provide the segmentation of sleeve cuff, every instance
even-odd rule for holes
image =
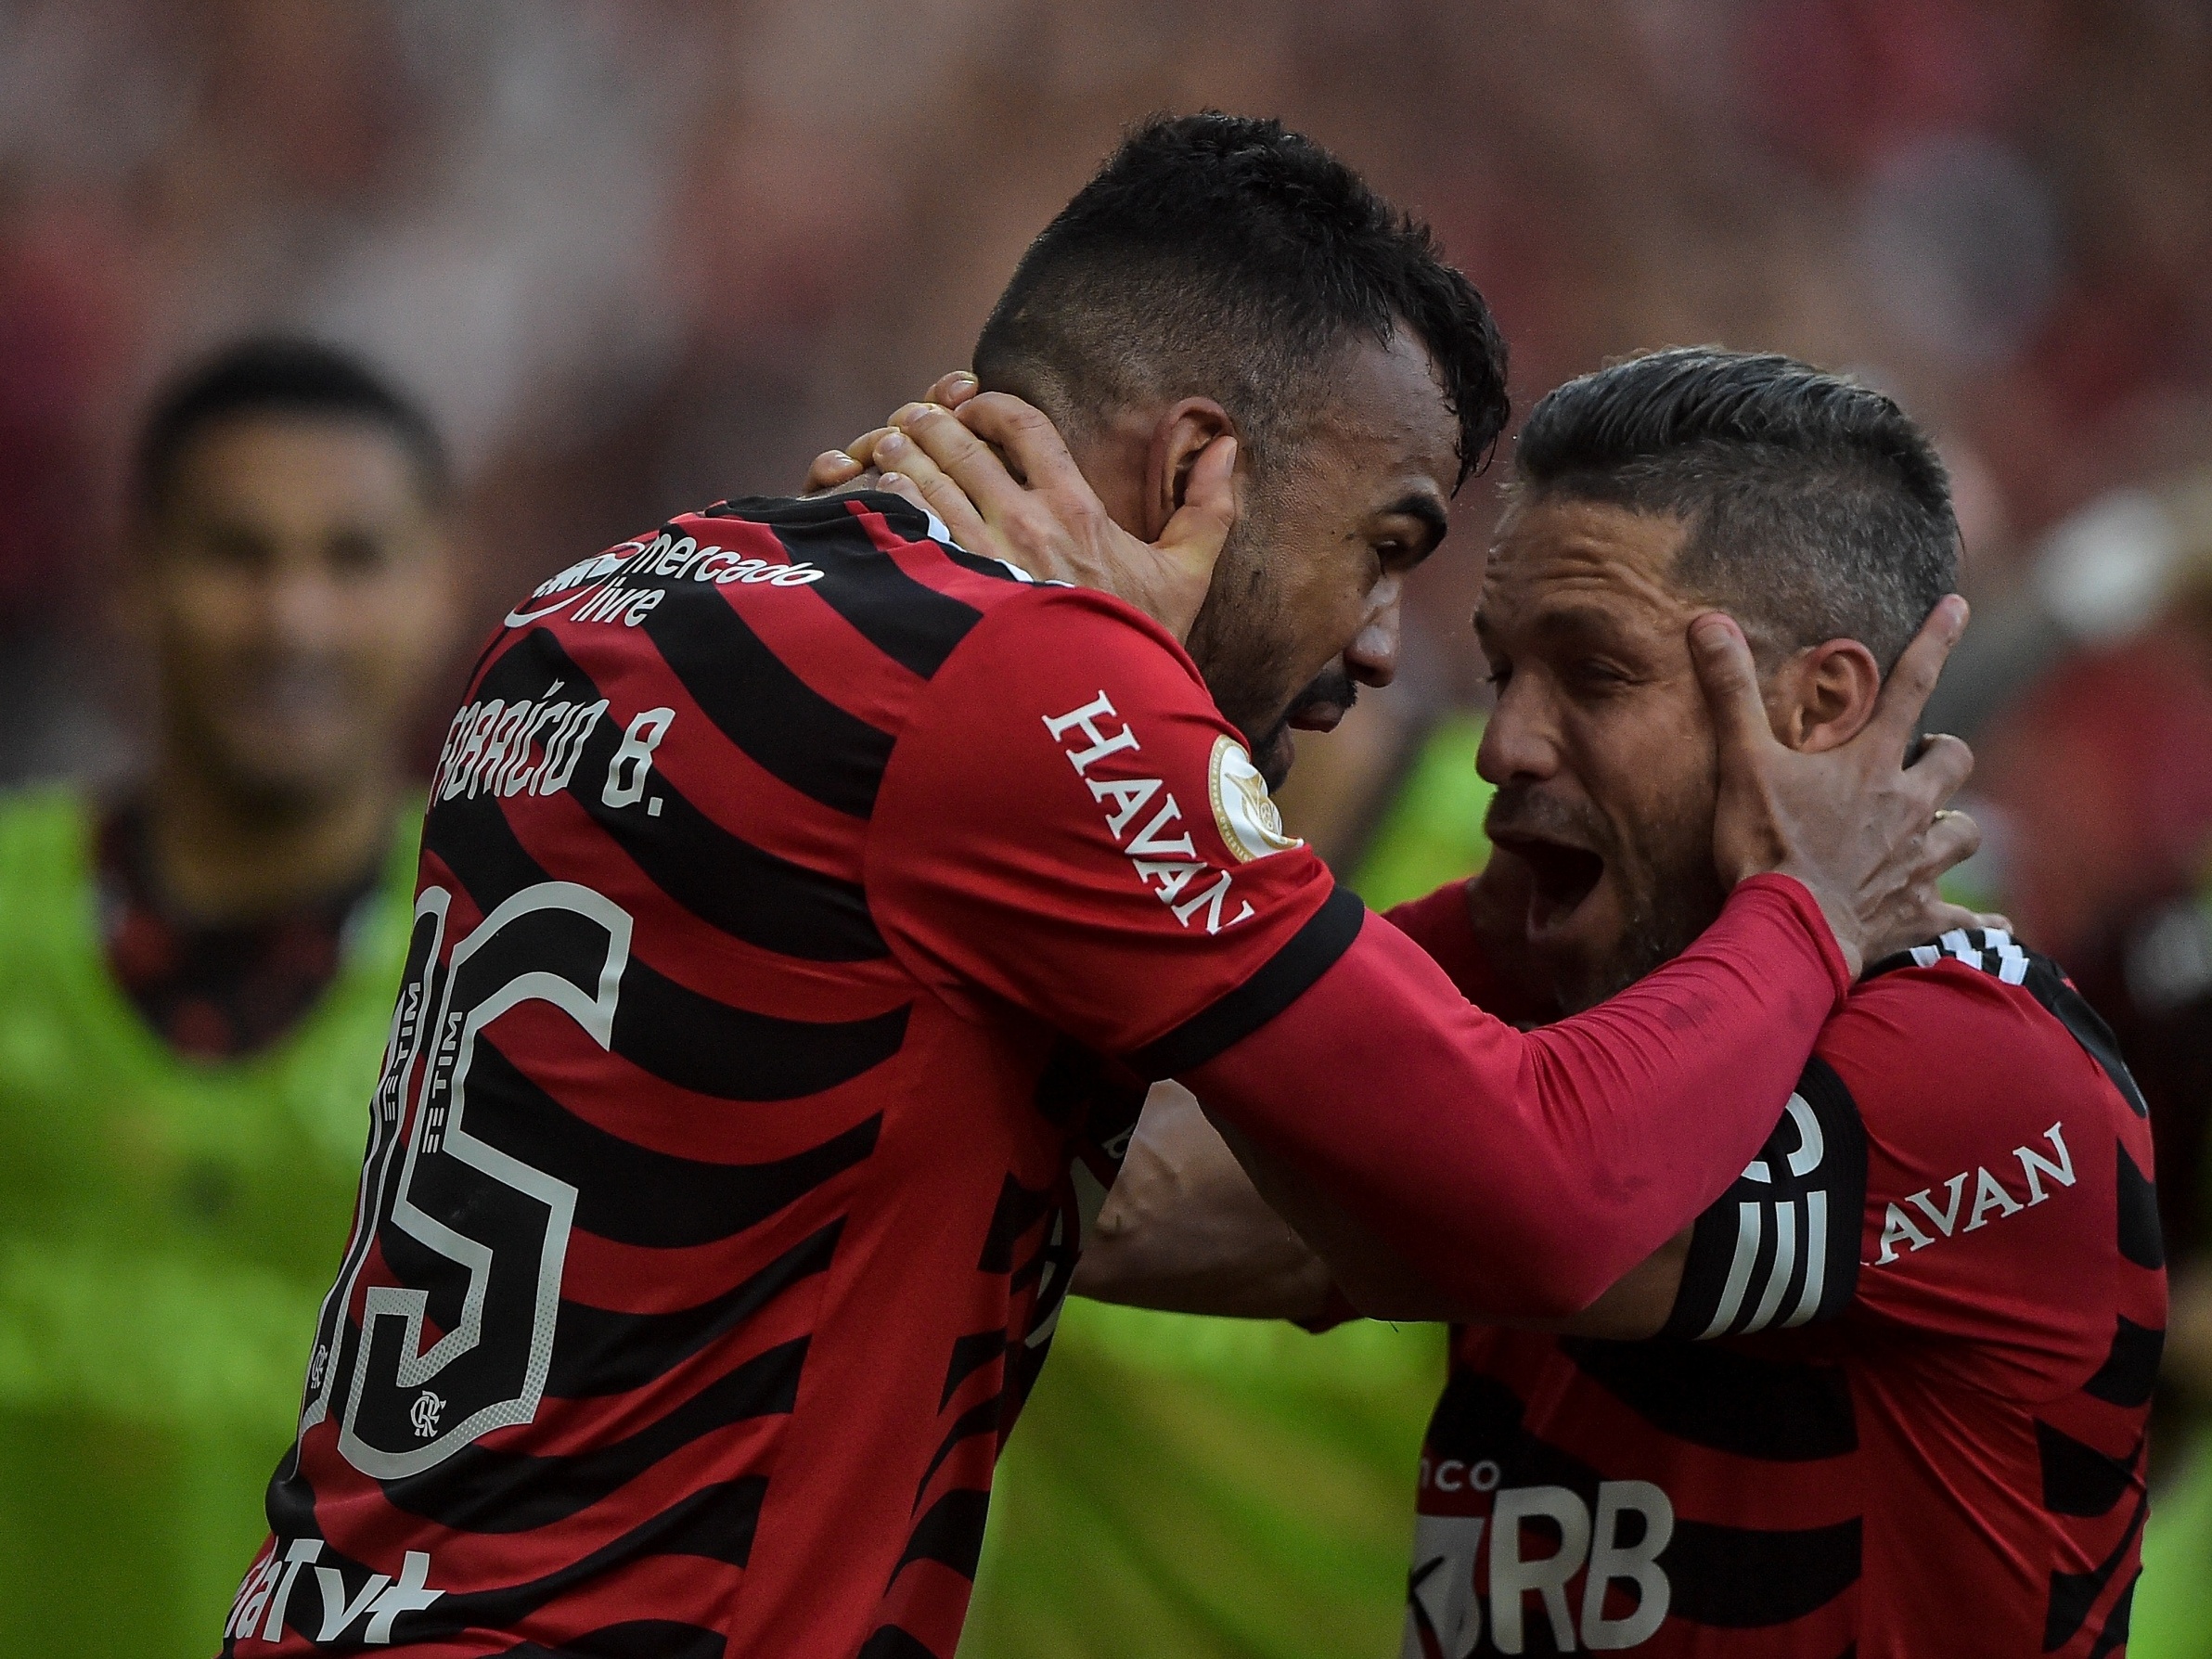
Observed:
[[[1777,902],[1800,924],[1830,973],[1836,1007],[1841,1008],[1855,983],[1832,927],[1807,887],[1794,878],[1771,871],[1740,881],[1730,896],[1730,904],[1744,894],[1771,894],[1773,899],[1756,898],[1752,901],[1761,905]]]
[[[1128,1057],[1128,1063],[1149,1081],[1178,1075],[1202,1065],[1285,1010],[1333,965],[1357,939],[1368,914],[1363,904],[1349,890],[1339,885],[1280,950],[1241,984],[1196,1014]]]

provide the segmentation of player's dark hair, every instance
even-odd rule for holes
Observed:
[[[973,367],[986,387],[1012,390],[1036,403],[1062,427],[1081,432],[1102,411],[1194,395],[1215,398],[1237,424],[1254,466],[1270,466],[1293,448],[1343,344],[1356,336],[1384,343],[1403,326],[1429,351],[1460,426],[1460,482],[1486,458],[1508,418],[1505,346],[1485,301],[1466,276],[1445,261],[1428,226],[1394,210],[1343,161],[1278,122],[1210,112],[1143,122],[1028,249],[979,337]]]
[[[437,431],[421,408],[350,352],[311,340],[266,335],[238,341],[179,374],[155,398],[141,431],[132,475],[132,503],[144,517],[157,517],[167,502],[179,459],[193,439],[210,426],[241,417],[273,415],[365,422],[386,432],[412,462],[424,499],[435,507],[446,501],[452,483],[449,460]]]
[[[1846,637],[1866,644],[1887,673],[1934,606],[1956,585],[1959,534],[1945,471],[1929,440],[1887,395],[1785,356],[1696,348],[1665,350],[1615,364],[1562,385],[1536,404],[1517,441],[1514,486],[1517,494],[1591,500],[1683,518],[1691,529],[1673,574],[1686,586],[1729,608],[1787,650]]]

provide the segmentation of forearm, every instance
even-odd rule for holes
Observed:
[[[1520,1034],[1467,1006],[1430,961],[1394,930],[1370,924],[1353,948],[1287,1011],[1189,1079],[1215,1113],[1233,1123],[1400,1257],[1418,1262],[1455,1307],[1487,1309],[1495,1318],[1561,1319],[1580,1312],[1680,1231],[1755,1156],[1846,983],[1824,922],[1795,884],[1763,880],[1741,887],[1714,928],[1682,957],[1601,1008],[1537,1033]]]
[[[1072,1291],[1094,1299],[1177,1312],[1251,1318],[1311,1318],[1327,1304],[1331,1282],[1329,1268],[1267,1203],[1189,1093],[1172,1083],[1154,1087],[1123,1165],[1075,1271]]]

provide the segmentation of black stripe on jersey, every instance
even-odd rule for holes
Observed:
[[[938,1659],[932,1650],[909,1633],[894,1626],[882,1626],[873,1632],[855,1655],[855,1659]]]
[[[1661,1336],[1678,1341],[1748,1334],[1839,1317],[1852,1303],[1858,1271],[1858,1238],[1867,1178],[1867,1155],[1860,1111],[1839,1075],[1817,1056],[1808,1061],[1771,1137],[1727,1193],[1698,1218],[1676,1303]]]
[[[750,1419],[788,1414],[792,1409],[807,1344],[804,1337],[779,1344],[731,1369],[656,1421],[626,1436],[570,1455],[548,1457],[502,1451],[477,1441],[424,1473],[379,1483],[385,1497],[394,1507],[444,1527],[480,1533],[510,1534],[533,1530],[580,1513],[649,1469],[720,1428]]]
[[[2133,1597],[2140,1583],[2141,1574],[2140,1568],[2116,1599],[2103,1628],[2090,1653],[2087,1659],[2107,1659],[2124,1650],[2128,1640]]]
[[[2082,1387],[2084,1392],[2109,1404],[2131,1408],[2149,1404],[2154,1391],[2167,1331],[2142,1326],[2118,1315],[2116,1331],[2107,1357],[2096,1374]]]
[[[1267,962],[1240,985],[1131,1056],[1128,1063],[1148,1080],[1174,1076],[1202,1065],[1285,1010],[1331,968],[1353,944],[1366,920],[1366,907],[1348,889],[1339,885],[1292,938]]]
[[[1028,1189],[1009,1174],[1002,1180],[1001,1192],[996,1205],[978,1264],[978,1271],[988,1273],[1011,1273],[1015,1265],[1014,1249],[1022,1235],[1051,1210],[1052,1193],[1049,1189]]]
[[[911,1007],[904,1004],[884,1013],[847,1022],[805,1022],[766,1015],[720,1003],[663,977],[633,954],[624,971],[613,1028],[613,1051],[663,1081],[721,1100],[765,1103],[804,1098],[851,1081],[898,1053]]]
[[[2109,1456],[2038,1419],[2035,1422],[2042,1485],[2043,1508],[2053,1513],[2091,1519],[2108,1513],[2130,1486],[2142,1449],[2141,1439],[2124,1460]]]
[[[563,1299],[559,1307],[559,1331],[545,1391],[548,1396],[569,1398],[621,1393],[644,1386],[772,1303],[791,1286],[828,1269],[843,1224],[842,1218],[816,1231],[754,1274],[708,1302],[665,1314],[630,1314]]]
[[[616,1567],[662,1554],[716,1561],[741,1569],[747,1565],[768,1482],[760,1475],[700,1487],[588,1555],[539,1578],[487,1590],[444,1593],[430,1607],[400,1613],[394,1620],[392,1640],[397,1645],[447,1639],[469,1629],[510,1628],[548,1602]],[[271,1485],[267,1520],[278,1538],[320,1537],[313,1490],[296,1477]],[[365,1622],[370,1613],[357,1588],[371,1576],[367,1565],[326,1546],[316,1563],[339,1573],[347,1602],[364,1601],[358,1619]],[[286,1609],[285,1627],[310,1638],[318,1630],[323,1612],[297,1591]],[[226,1641],[225,1655],[236,1650]]]
[[[2083,1628],[2095,1606],[2127,1556],[2146,1516],[2149,1503],[2147,1494],[2141,1494],[2128,1523],[2112,1551],[2093,1568],[2082,1573],[2053,1572],[2051,1578],[2042,1651],[2051,1653],[2065,1646]],[[2114,1617],[2125,1625],[2125,1615],[2116,1606]]]
[[[2030,970],[2025,984],[2039,1003],[2064,1025],[2077,1043],[2095,1060],[2139,1118],[2148,1117],[2148,1104],[2125,1063],[2116,1038],[2107,1023],[2066,980],[2055,962],[2030,952]]]
[[[940,1403],[941,1411],[947,1406],[962,1382],[1004,1354],[1009,1344],[1008,1333],[1002,1329],[994,1329],[961,1336],[954,1344]]]
[[[2125,1259],[2144,1269],[2156,1270],[2164,1267],[2162,1229],[2154,1185],[2134,1162],[2123,1145],[2116,1150],[2118,1247]]]
[[[772,776],[826,806],[859,818],[868,817],[894,740],[891,735],[846,712],[814,689],[761,640],[739,612],[711,586],[703,592],[671,587],[670,600],[649,612],[641,624],[668,667],[721,732]]]
[[[539,1170],[577,1189],[573,1225],[609,1241],[646,1248],[681,1248],[711,1243],[755,1226],[873,1153],[881,1116],[873,1114],[826,1140],[786,1158],[754,1164],[726,1164],[681,1158],[621,1138],[570,1112],[515,1066],[494,1044],[480,1037],[469,1082],[469,1127],[479,1138],[511,1150]],[[441,1256],[425,1255],[421,1271],[410,1278],[394,1263],[403,1283],[439,1282]],[[387,1228],[387,1253],[428,1248],[403,1242],[408,1235]]]
[[[765,851],[723,829],[674,787],[662,770],[652,773],[650,791],[657,816],[643,805],[609,806],[601,784],[624,736],[621,722],[604,717],[594,727],[576,768],[571,794],[668,897],[711,926],[759,947],[807,960],[853,961],[883,958],[889,952],[869,914],[862,887]],[[476,696],[522,700],[545,697],[547,687],[559,681],[564,696],[583,703],[598,699],[600,691],[548,629],[534,629],[502,658]]]
[[[964,1411],[949,1428],[918,1484],[915,1500],[917,1506],[937,1471],[960,1443],[984,1433],[996,1434],[1002,1425],[1007,1413],[1007,1395],[1003,1391]]]
[[[1730,1455],[1776,1462],[1808,1462],[1839,1456],[1857,1448],[1856,1425],[1847,1382],[1841,1367],[1772,1361],[1728,1347],[1704,1344],[1644,1344],[1567,1337],[1558,1346],[1578,1368],[1665,1434]]]
[[[1754,1530],[1678,1519],[1672,1538],[1658,1560],[1671,1588],[1670,1617],[1723,1628],[1757,1628],[1787,1624],[1824,1607],[1858,1581],[1861,1572],[1862,1524],[1854,1519],[1824,1527],[1802,1530]]]
[[[945,1565],[972,1581],[983,1543],[989,1499],[988,1491],[962,1488],[946,1492],[917,1523],[893,1575],[894,1579],[912,1562],[927,1560]]]
[[[983,616],[982,611],[908,575],[889,555],[877,548],[861,521],[842,508],[834,515],[799,522],[794,515],[769,521],[791,561],[809,561],[829,572],[825,580],[809,585],[810,590],[885,655],[923,678],[931,677]],[[910,541],[927,540],[928,525],[919,513],[898,501],[905,509],[893,528]],[[870,508],[886,497],[869,496]]]
[[[534,1642],[524,1642],[503,1651],[501,1659],[725,1659],[727,1642],[721,1633],[669,1620],[646,1619],[624,1622],[566,1639],[559,1650],[549,1649]]]
[[[757,1101],[794,1099],[851,1080],[898,1051],[908,1010],[904,1007],[857,1021],[830,1023],[787,1020],[716,1003],[665,978],[633,955],[625,971],[615,1022],[615,1052],[653,1075],[683,1087],[726,1100]],[[487,913],[514,894],[550,878],[520,843],[495,800],[458,797],[435,806],[424,822],[424,850],[440,860],[482,912]]]

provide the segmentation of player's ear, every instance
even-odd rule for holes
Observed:
[[[1839,638],[1799,651],[1778,669],[1767,698],[1779,741],[1802,752],[1816,752],[1838,747],[1857,735],[1871,716],[1879,699],[1883,675],[1871,650],[1858,640]]]
[[[1155,426],[1149,453],[1145,488],[1146,521],[1141,532],[1147,540],[1156,539],[1174,514],[1183,506],[1191,469],[1202,453],[1218,437],[1237,431],[1224,407],[1210,398],[1188,397],[1165,409]]]

